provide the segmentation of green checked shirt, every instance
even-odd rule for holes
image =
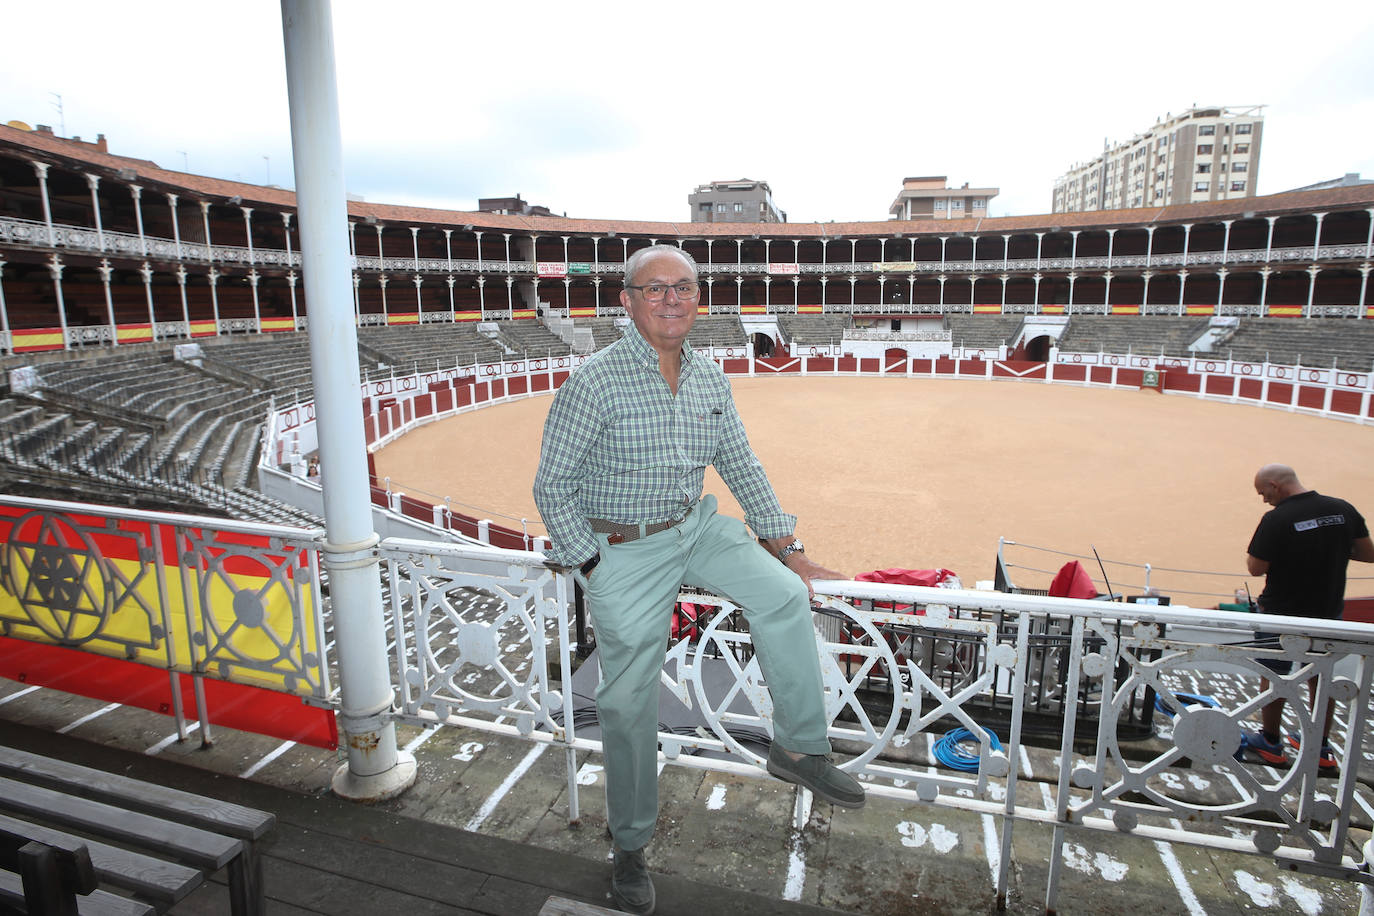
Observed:
[[[631,325],[622,339],[594,355],[569,377],[554,397],[545,425],[533,495],[553,545],[547,557],[558,565],[573,567],[587,560],[600,548],[587,519],[598,518],[620,523],[649,523],[681,518],[701,497],[706,466],[714,465],[744,510],[746,521],[758,537],[775,538],[793,533],[797,518],[783,512],[763,469],[748,442],[725,375],[717,365],[685,344],[678,393],[674,396],[660,372],[657,353]]]

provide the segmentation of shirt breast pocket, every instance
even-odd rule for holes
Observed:
[[[710,465],[718,452],[724,421],[724,410],[721,405],[708,399],[697,399],[690,403],[682,418],[683,426],[681,439],[684,451],[695,464]]]

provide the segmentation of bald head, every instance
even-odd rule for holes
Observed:
[[[1254,488],[1266,504],[1275,505],[1291,496],[1306,492],[1306,488],[1301,484],[1293,468],[1282,464],[1272,463],[1259,468],[1254,479]]]

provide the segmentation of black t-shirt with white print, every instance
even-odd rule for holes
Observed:
[[[1342,615],[1347,566],[1354,541],[1369,534],[1364,518],[1345,500],[1308,491],[1286,498],[1263,516],[1250,542],[1247,553],[1269,563],[1265,586],[1258,599],[1261,610],[1268,613],[1331,619]]]

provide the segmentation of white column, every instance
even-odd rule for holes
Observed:
[[[145,286],[145,295],[148,312],[150,327],[151,341],[157,341],[156,320],[153,299],[151,291],[151,282],[154,271],[146,260],[139,270]]]
[[[418,258],[418,227],[409,227],[412,237],[413,261],[413,266],[414,272],[418,275],[419,271]]]
[[[221,275],[212,265],[209,270],[207,276],[210,288],[212,304],[212,314],[216,337],[221,335],[219,310],[218,310],[217,287],[217,281]]]
[[[479,275],[483,270],[483,264],[481,246],[482,231],[475,231],[477,254],[477,263]]]
[[[258,287],[260,276],[254,267],[248,274],[248,280],[251,288],[253,304],[254,319],[255,329],[257,333],[262,333],[262,329],[260,313]]]
[[[1229,237],[1234,220],[1223,220],[1224,229],[1223,256],[1222,262],[1224,267],[1228,263],[1229,257]]]
[[[292,251],[292,245],[290,235],[290,227],[292,215],[289,211],[281,214],[284,226],[284,234],[287,254],[286,261],[286,265],[290,271],[294,269]]]
[[[1322,268],[1314,264],[1309,266],[1306,271],[1309,275],[1309,289],[1305,311],[1305,317],[1312,317],[1312,312],[1314,300],[1315,282],[1317,274],[1321,272]]]
[[[479,289],[479,318],[484,321],[485,319],[485,300],[484,289],[486,281],[484,277],[479,276],[477,281]]]
[[[449,275],[446,280],[450,302],[450,323],[456,322],[456,312],[454,298],[454,294],[455,276]]]
[[[451,235],[453,230],[450,227],[443,230],[445,236],[446,256],[446,260],[447,270],[451,273],[453,269],[451,249]]]
[[[55,253],[50,256],[48,267],[53,280],[59,320],[63,343],[63,349],[70,349],[70,344],[68,340],[68,326],[65,311],[65,303],[61,279],[64,266],[59,256]]]
[[[188,340],[191,339],[191,323],[190,323],[186,289],[187,273],[184,265],[178,265],[176,275],[179,289],[180,299],[185,329],[185,334]]]
[[[1114,236],[1117,229],[1111,228],[1107,230],[1109,238],[1109,245],[1107,265],[1107,269],[1110,271],[1113,266]]]
[[[110,294],[110,276],[115,270],[111,268],[109,258],[100,258],[100,266],[95,270],[100,272],[100,286],[104,286],[104,315],[110,322],[110,346],[120,346],[120,327],[114,323],[114,299]]]
[[[1005,273],[1000,276],[1001,284],[1001,311],[1005,314],[1006,304],[1006,288],[1009,277]]]
[[[245,225],[248,254],[248,260],[251,265],[255,264],[255,258],[251,222],[251,217],[253,209],[249,207],[240,207],[243,215]]]
[[[1216,305],[1217,315],[1221,314],[1224,296],[1224,289],[1225,281],[1229,273],[1227,269],[1224,267],[1217,271],[1219,282],[1218,296]]]
[[[48,242],[49,247],[56,247],[55,234],[52,220],[47,182],[47,173],[49,166],[43,163],[31,162],[39,182],[42,207],[47,230]],[[64,333],[64,347],[65,345],[65,331]]]
[[[105,242],[103,234],[103,227],[98,195],[99,176],[89,173],[85,173],[86,180],[90,189],[99,249],[103,252],[105,248]]]
[[[1189,273],[1186,269],[1182,269],[1178,272],[1180,283],[1178,306],[1178,314],[1181,318],[1185,314],[1184,297],[1186,282]]]
[[[166,195],[172,218],[174,233],[174,238],[176,249],[176,255],[179,260],[183,258],[181,239],[179,231],[179,219],[177,207],[178,195],[171,193],[167,193]],[[208,203],[202,202],[201,204],[203,209],[208,208]]]
[[[389,325],[389,314],[386,290],[389,280],[386,274],[382,273],[379,277],[379,285],[381,290],[382,306],[382,310],[384,318],[383,325]]]
[[[1147,252],[1146,269],[1152,267],[1152,251],[1153,235],[1157,227],[1153,226],[1146,226],[1147,236]]]
[[[148,253],[148,248],[144,230],[143,220],[141,208],[141,186],[135,185],[130,185],[130,189],[134,204],[135,210],[137,231],[140,241],[140,251],[142,255],[146,257]]]
[[[1271,257],[1273,236],[1275,223],[1278,217],[1269,215],[1266,219],[1268,224],[1265,259],[1267,265]]]
[[[309,337],[321,460],[326,537],[322,553],[331,577],[341,693],[340,723],[348,760],[333,776],[333,791],[346,798],[376,801],[395,796],[414,783],[415,758],[397,748],[394,723],[389,719],[393,700],[379,579],[379,561],[373,550],[379,539],[372,527],[366,463],[355,326],[348,321],[345,306],[350,270],[346,235],[347,215],[332,35],[332,13],[328,3],[282,0],[282,15],[307,299],[312,305]]]
[[[1045,233],[1041,232],[1036,233],[1037,241],[1036,268],[1037,273],[1040,271],[1042,258],[1043,238]]]
[[[10,330],[3,288],[3,269],[6,262],[0,258],[0,334],[4,335],[6,345],[13,351],[13,342],[10,338]]]
[[[1312,257],[1314,261],[1318,261],[1323,222],[1326,212],[1319,212],[1314,214],[1316,221],[1316,226]]]
[[[213,252],[213,247],[208,216],[210,205],[208,201],[203,200],[199,202],[202,218],[202,220],[207,263],[213,264],[215,260]],[[180,242],[178,238],[178,255],[180,258]]]
[[[421,292],[423,277],[417,272],[413,277],[413,281],[416,291],[417,319],[417,324],[423,324],[423,308]]]
[[[293,330],[299,330],[299,320],[297,304],[296,289],[298,280],[298,276],[294,269],[288,272],[287,278],[289,286],[293,324]]]

